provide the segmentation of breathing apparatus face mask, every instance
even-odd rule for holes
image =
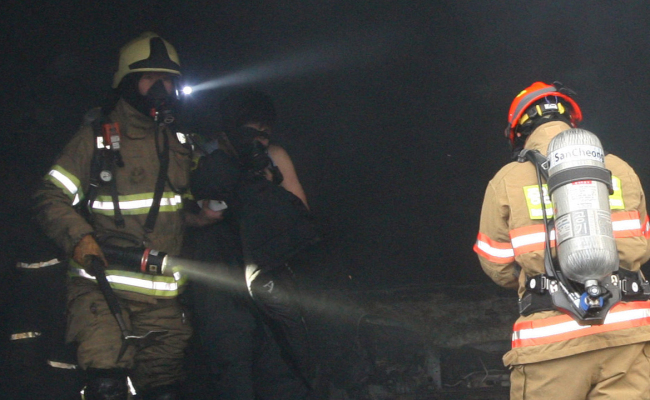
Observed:
[[[239,155],[239,159],[245,169],[254,172],[258,172],[263,170],[268,167],[271,163],[266,146],[257,139],[262,138],[268,139],[268,133],[249,127],[242,127],[233,131],[227,133],[227,137]]]
[[[168,124],[175,120],[174,113],[178,100],[175,95],[176,91],[173,89],[171,94],[168,93],[162,79],[158,79],[149,89],[145,98],[145,102],[149,109],[149,116],[153,118],[156,121]]]
[[[227,133],[228,138],[231,143],[234,147],[236,151],[240,154],[246,152],[247,149],[256,142],[259,137],[268,139],[268,132],[258,130],[254,128],[248,127],[242,127]]]
[[[152,85],[144,96],[139,93],[138,83],[143,74],[131,74],[126,76],[120,86],[121,92],[121,96],[131,105],[143,114],[148,116],[156,121],[167,124],[173,122],[175,118],[174,115],[179,102],[176,89],[176,79],[174,79],[174,88],[171,94],[167,92],[162,79],[159,79]]]

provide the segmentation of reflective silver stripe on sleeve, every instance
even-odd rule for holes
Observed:
[[[41,262],[37,263],[30,263],[18,262],[16,265],[17,268],[26,269],[37,269],[46,267],[54,265],[61,263],[60,259],[55,258],[48,261]]]
[[[502,249],[490,246],[490,244],[484,241],[477,240],[477,246],[479,249],[492,256],[500,258],[514,258],[514,251],[512,248],[506,249]]]
[[[59,171],[55,169],[49,171],[48,175],[55,179],[67,189],[73,199],[72,205],[77,205],[80,201],[79,189],[75,183],[69,178]]]
[[[54,169],[53,169],[49,171],[49,175],[51,176],[61,183],[70,193],[74,195],[78,192],[78,188],[70,179],[60,172]]]
[[[40,337],[43,333],[35,331],[33,332],[27,332],[17,333],[11,334],[10,339],[11,341],[28,339]]]
[[[78,366],[74,364],[72,364],[60,362],[49,360],[47,360],[47,364],[54,368],[63,369],[73,370],[78,368]]]

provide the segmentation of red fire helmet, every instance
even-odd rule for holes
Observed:
[[[575,127],[582,119],[582,114],[580,108],[574,100],[559,87],[554,84],[550,85],[542,82],[536,82],[518,94],[513,101],[510,107],[508,118],[508,127],[506,128],[505,135],[509,140],[511,144],[514,144],[516,130],[521,118],[530,106],[538,100],[548,96],[555,96],[566,101],[569,105],[568,110],[571,122]]]

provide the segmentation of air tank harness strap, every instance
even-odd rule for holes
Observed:
[[[549,194],[553,193],[555,189],[566,184],[578,181],[590,181],[588,180],[598,181],[606,185],[610,195],[613,194],[612,179],[611,171],[606,169],[589,166],[582,166],[578,167],[568,168],[558,172],[549,177],[547,181]]]
[[[644,277],[641,271],[635,272],[627,270],[628,269],[619,268],[618,272],[621,288],[623,301],[643,301],[650,300],[650,284]]]
[[[92,218],[92,206],[97,196],[100,185],[106,184],[110,185],[111,195],[114,208],[114,220],[117,228],[123,228],[125,225],[124,219],[119,206],[117,187],[115,176],[115,168],[125,166],[120,151],[120,143],[121,135],[118,123],[112,123],[103,111],[98,110],[92,121],[92,125],[95,138],[95,148],[91,162],[90,173],[90,183],[86,197],[80,206],[83,215],[88,219]]]
[[[544,274],[540,274],[532,277],[527,277],[526,284],[526,291],[518,303],[520,315],[527,316],[537,312],[554,310],[558,309],[553,304],[550,291],[558,290],[557,281]],[[627,302],[636,301],[645,301],[650,300],[650,283],[643,276],[640,272],[634,272],[623,268],[619,268],[613,280],[617,279],[620,285],[622,294],[622,300]]]
[[[526,282],[526,290],[523,296],[519,299],[518,304],[520,314],[526,316],[537,312],[555,310],[549,290],[552,284],[557,289],[557,284],[555,280],[544,274],[540,274],[533,277],[527,277]]]
[[[517,161],[523,163],[529,161],[531,161],[536,167],[544,179],[544,180],[548,180],[549,176],[548,171],[548,159],[538,151],[529,149],[524,149],[518,154]]]

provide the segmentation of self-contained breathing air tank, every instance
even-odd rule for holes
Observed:
[[[611,172],[605,168],[604,159],[605,155],[600,141],[596,135],[583,129],[569,129],[554,137],[548,147],[549,173],[548,188],[554,208],[557,250],[557,258],[561,271],[566,278],[585,286],[585,292],[592,298],[598,297],[605,279],[618,270],[619,260],[613,231],[609,197],[611,185]]]

